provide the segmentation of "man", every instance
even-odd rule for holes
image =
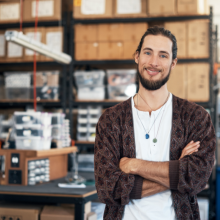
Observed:
[[[128,100],[106,110],[100,118],[96,129],[95,154],[95,169],[96,187],[100,201],[106,204],[104,219],[115,220],[175,220],[200,219],[197,198],[197,194],[204,189],[211,174],[214,162],[216,142],[215,133],[210,116],[203,107],[170,94],[167,88],[167,83],[172,69],[177,65],[177,47],[176,38],[167,30],[156,26],[148,29],[142,38],[135,54],[135,61],[138,67],[139,90],[136,95]]]

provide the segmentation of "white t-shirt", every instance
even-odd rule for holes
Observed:
[[[134,129],[135,140],[136,150],[136,158],[149,161],[161,162],[170,160],[170,144],[172,124],[172,110],[173,112],[172,100],[173,96],[170,92],[170,96],[166,104],[156,111],[152,111],[152,112],[150,117],[149,112],[145,112],[137,110],[134,106],[134,101],[132,97],[132,109]],[[170,189],[166,191],[162,192],[151,196],[136,200],[130,200],[129,204],[126,205],[124,211],[123,220],[175,220],[175,213]],[[148,131],[150,135],[149,139],[146,139],[145,136]],[[153,139],[156,137],[157,139],[157,143],[153,143]],[[149,130],[151,128],[150,133]]]

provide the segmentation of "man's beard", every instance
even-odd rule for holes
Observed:
[[[166,84],[169,79],[171,71],[171,65],[169,71],[169,72],[167,76],[166,77],[155,81],[151,81],[145,78],[143,78],[139,71],[139,69],[137,66],[138,79],[139,79],[142,86],[147,90],[151,90],[151,91],[160,89],[162,86]]]

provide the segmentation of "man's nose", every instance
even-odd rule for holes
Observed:
[[[158,56],[156,55],[152,55],[150,61],[150,65],[155,66],[155,67],[159,65],[159,63]]]

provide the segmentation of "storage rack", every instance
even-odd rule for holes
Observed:
[[[214,125],[216,124],[216,106],[217,102],[216,93],[212,88],[213,86],[217,84],[217,77],[213,77],[213,46],[217,39],[217,29],[213,33],[213,16],[212,7],[210,7],[210,15],[181,16],[159,17],[131,18],[123,18],[101,19],[84,19],[86,20],[76,19],[72,18],[70,30],[69,54],[72,56],[73,60],[69,68],[69,107],[69,117],[71,125],[72,123],[72,109],[81,105],[101,105],[104,107],[111,107],[120,102],[112,100],[94,101],[82,101],[76,100],[73,94],[73,83],[74,79],[73,76],[74,68],[80,66],[85,66],[109,64],[126,64],[131,65],[135,64],[134,60],[88,60],[78,61],[74,59],[74,30],[73,26],[76,24],[90,24],[113,23],[135,23],[139,22],[172,21],[180,21],[204,19],[209,19],[209,52],[210,56],[206,59],[178,59],[178,63],[183,63],[202,62],[209,63],[210,65],[209,84],[210,98],[208,102],[197,102],[197,104],[202,106],[205,108],[210,110],[211,117]],[[209,209],[209,220],[213,219],[215,216],[215,197],[214,189],[215,183],[215,175],[212,174],[209,180],[209,188],[201,192],[198,196],[208,198],[210,206]],[[94,148],[94,143],[83,141],[76,141],[76,145],[80,147]],[[71,126],[71,134],[73,139],[73,130]]]
[[[62,108],[62,109],[65,114],[66,110],[66,81],[67,66],[58,63],[53,61],[51,62],[47,61],[45,62],[41,61],[37,61],[37,69],[39,66],[42,70],[43,67],[50,66],[50,70],[51,69],[57,70],[55,68],[62,69],[60,76],[60,78],[62,82],[60,82],[60,93],[62,90],[62,95],[61,93],[59,94],[60,100],[43,100],[37,101],[37,105],[47,108],[53,107],[56,108]],[[62,26],[64,30],[64,34],[63,39],[64,42],[63,47],[63,51],[67,53],[67,28],[68,30],[67,23],[67,13],[64,13],[62,17],[64,18],[60,21],[39,21],[38,23],[38,27],[51,27]],[[3,108],[16,108],[20,107],[22,108],[28,106],[33,106],[34,99],[26,100],[10,100],[4,99],[6,100],[0,100],[0,107]],[[28,68],[32,68],[33,64],[33,60],[29,62],[10,62],[0,63],[0,70],[2,73],[5,69],[10,70],[10,68],[17,67],[19,68],[19,70]],[[14,28],[18,29],[20,25],[20,23],[12,23],[8,24],[0,24],[0,30],[4,30]],[[23,28],[33,27],[35,26],[35,22],[24,22],[22,25]]]

